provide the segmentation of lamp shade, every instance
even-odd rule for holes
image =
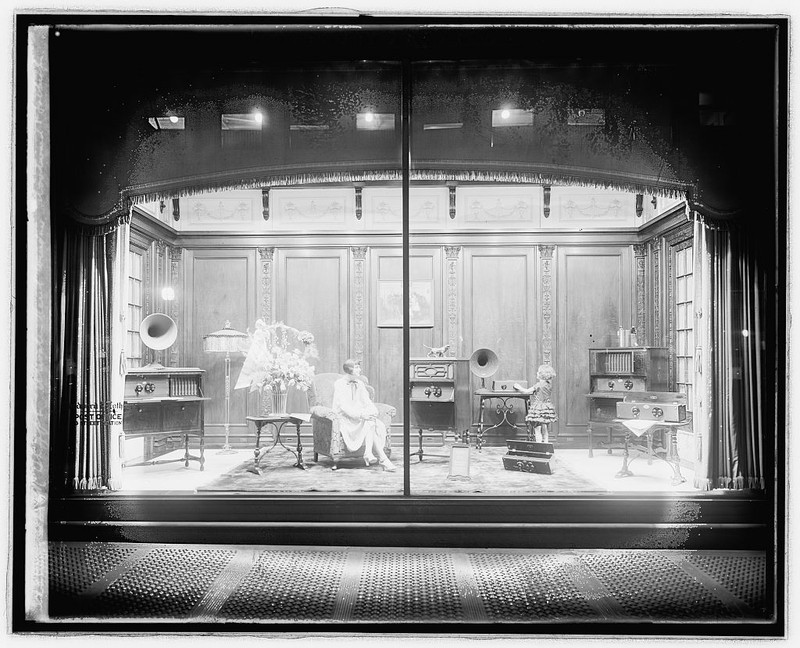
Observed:
[[[239,353],[247,350],[249,343],[249,336],[245,333],[232,329],[229,321],[226,321],[223,328],[207,335],[203,336],[203,350],[207,353]]]

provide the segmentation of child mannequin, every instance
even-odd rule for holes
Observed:
[[[537,373],[537,382],[532,388],[533,396],[529,411],[526,417],[526,423],[535,427],[535,441],[549,443],[549,425],[557,420],[556,412],[551,401],[552,387],[552,380],[556,374],[550,365],[543,364],[539,366]]]

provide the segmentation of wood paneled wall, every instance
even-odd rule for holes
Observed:
[[[559,420],[555,428],[564,444],[585,444],[588,382],[588,347],[610,343],[619,326],[636,325],[635,272],[631,245],[530,245],[505,234],[502,241],[461,246],[422,244],[412,246],[410,280],[431,282],[434,318],[433,327],[415,327],[410,330],[410,356],[425,356],[427,348],[451,343],[450,356],[467,358],[478,348],[487,347],[497,352],[500,362],[494,379],[535,381],[536,367],[549,359],[557,371],[554,394]],[[234,328],[245,331],[260,317],[280,321],[315,334],[320,356],[316,364],[318,372],[339,371],[346,357],[359,357],[380,401],[394,405],[399,413],[394,422],[401,425],[405,390],[402,380],[403,328],[381,326],[377,307],[381,282],[402,280],[402,248],[366,240],[374,245],[305,246],[297,241],[268,248],[251,247],[229,248],[222,239],[217,246],[185,251],[187,363],[207,369],[207,424],[209,436],[221,434],[224,412],[224,358],[202,354],[202,336],[222,327],[227,319]],[[232,440],[245,444],[249,436],[243,418],[260,407],[256,397],[237,390],[232,395],[231,420]],[[241,366],[241,357],[231,364],[234,384]],[[473,376],[472,389],[480,387],[480,381]],[[514,415],[521,424],[522,413]]]
[[[589,370],[588,351],[590,347],[616,345],[615,339],[618,326],[631,328],[631,255],[629,247],[574,247],[557,248],[557,315],[555,363],[555,402],[559,418],[559,438],[562,443],[572,442],[581,446],[586,436],[588,409],[586,396],[589,392]]]
[[[219,433],[224,422],[225,360],[224,354],[208,354],[203,352],[203,336],[223,328],[227,320],[233,328],[243,332],[252,327],[256,317],[256,288],[257,277],[256,250],[221,247],[214,249],[188,250],[185,259],[187,299],[185,340],[187,352],[187,365],[196,366],[206,370],[205,393],[210,399],[206,404],[205,416],[210,434]],[[244,390],[232,390],[230,416],[232,434],[245,432],[245,418],[257,406]],[[243,357],[231,355],[231,388],[235,383],[242,366]]]

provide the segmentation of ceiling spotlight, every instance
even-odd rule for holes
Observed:
[[[508,119],[510,116],[510,111],[507,109],[503,109],[501,113],[501,117],[504,119]]]
[[[372,112],[369,112],[365,113],[365,121],[370,122],[372,122],[374,117],[374,116]]]
[[[264,118],[262,113],[258,111],[257,110],[254,114],[254,118],[257,123],[262,123]]]
[[[174,115],[170,115],[169,117],[169,121],[174,124],[178,122],[179,120],[178,116]]]

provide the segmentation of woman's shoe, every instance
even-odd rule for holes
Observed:
[[[364,457],[363,458],[366,466],[369,466],[373,464],[377,463],[377,459],[372,455],[364,455]]]
[[[396,471],[396,467],[388,458],[381,461],[381,465],[384,469],[384,471],[388,472],[392,472]]]

